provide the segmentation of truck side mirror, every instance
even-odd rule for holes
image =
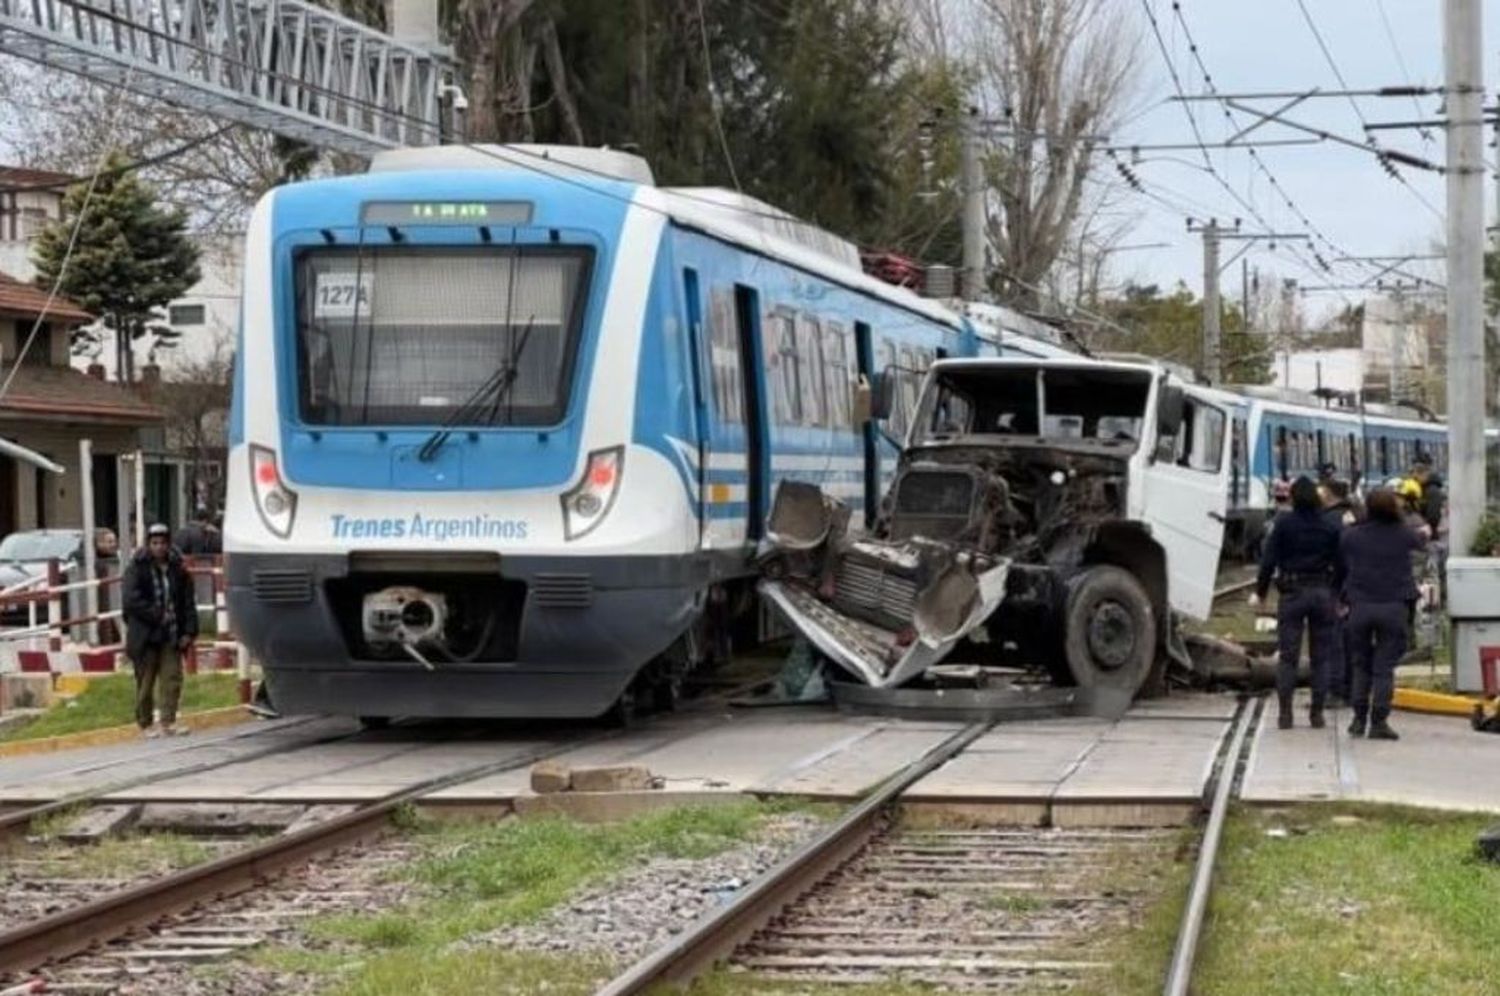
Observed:
[[[853,411],[856,424],[862,424],[868,421],[883,421],[890,418],[894,388],[894,380],[887,372],[875,373],[871,379],[861,374],[854,389],[853,402]]]

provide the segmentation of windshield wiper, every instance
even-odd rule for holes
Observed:
[[[455,427],[473,417],[485,403],[490,402],[490,412],[484,424],[492,425],[501,403],[508,395],[518,376],[518,362],[528,340],[534,318],[534,314],[528,321],[517,347],[428,438],[417,452],[418,459],[423,462],[432,462],[450,437]]]

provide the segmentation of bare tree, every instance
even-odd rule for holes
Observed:
[[[223,476],[206,473],[210,465],[218,463],[221,469],[227,438],[226,434],[234,363],[233,347],[227,334],[215,337],[212,350],[199,358],[177,361],[171,368],[171,380],[161,384],[160,389],[153,392],[151,400],[168,413],[168,447],[188,457],[189,467],[184,486],[190,507],[202,504],[215,507],[222,506]]]
[[[1111,0],[977,0],[972,13],[971,45],[981,74],[981,95],[1002,123],[987,170],[1000,211],[991,213],[989,240],[998,257],[1001,295],[1023,304],[1032,303],[1037,288],[1065,250],[1074,232],[1099,138],[1117,123],[1134,85],[1134,25]]]
[[[343,158],[310,155],[269,133],[221,123],[161,101],[98,85],[68,74],[43,71],[14,60],[0,59],[0,92],[7,97],[0,111],[0,131],[9,135],[9,154],[23,164],[85,176],[106,145],[123,150],[133,161],[155,161],[141,171],[166,201],[188,211],[194,231],[240,232],[251,207],[271,187],[305,171],[338,173],[353,166]],[[123,101],[127,106],[117,119],[109,109]]]

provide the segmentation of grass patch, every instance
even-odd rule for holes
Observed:
[[[154,833],[108,838],[87,846],[74,846],[46,841],[16,853],[41,863],[29,875],[62,879],[123,879],[160,874],[202,863],[210,859],[216,853],[198,840],[176,834]]]
[[[0,741],[28,740],[77,733],[129,724],[134,721],[134,680],[132,674],[122,673],[92,679],[85,690],[75,698],[57,704],[31,721],[0,729]],[[236,705],[238,701],[237,681],[234,673],[202,673],[185,676],[180,712],[185,713]]]
[[[1374,806],[1310,805],[1278,812],[1243,808],[1232,814],[1221,843],[1220,863],[1193,982],[1193,991],[1216,996],[1257,996],[1269,992],[1298,996],[1344,992],[1404,996],[1500,993],[1500,981],[1493,969],[1493,943],[1500,934],[1500,868],[1474,858],[1474,838],[1493,818]],[[1120,938],[1111,949],[1112,970],[1081,992],[1127,996],[1159,993],[1186,896],[1191,864],[1185,861],[1174,873],[1174,882],[1131,938]]]
[[[1264,980],[1274,979],[1278,993],[1307,994],[1341,991],[1413,995],[1500,993],[1500,980],[1494,969],[1494,942],[1500,935],[1500,868],[1474,857],[1474,836],[1494,819],[1383,807],[1317,806],[1283,812],[1241,811],[1226,829],[1221,876],[1210,911],[1208,941],[1200,962],[1197,991],[1234,996],[1264,991]],[[1282,826],[1291,833],[1285,838],[1267,836],[1266,830]],[[1246,964],[1257,966],[1254,974],[1243,971]]]
[[[308,928],[318,948],[313,952],[264,951],[251,955],[259,965],[325,977],[332,991],[349,996],[421,993],[455,994],[505,992],[589,993],[613,967],[596,958],[500,951],[490,946],[468,947],[457,942],[503,927],[534,920],[584,888],[651,858],[703,859],[750,840],[776,815],[805,808],[794,803],[763,804],[747,801],[721,805],[670,809],[611,824],[579,824],[555,816],[493,822],[436,822],[417,818],[414,827],[422,855],[392,874],[415,885],[420,899],[404,907],[371,914],[338,915],[316,919]]]

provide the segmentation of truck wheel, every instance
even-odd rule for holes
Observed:
[[[1150,600],[1140,582],[1127,570],[1103,564],[1086,570],[1072,581],[1066,604],[1064,624],[1064,654],[1070,675],[1079,687],[1113,689],[1134,695],[1146,681],[1156,656],[1157,625]]]

